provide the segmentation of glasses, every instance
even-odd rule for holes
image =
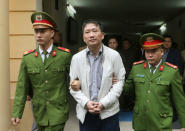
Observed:
[[[36,34],[39,33],[43,34],[44,33],[48,30],[51,30],[51,28],[38,28],[34,29],[34,31]]]

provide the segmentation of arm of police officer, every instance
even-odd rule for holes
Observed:
[[[81,84],[78,78],[76,78],[76,79],[71,81],[70,84],[71,88],[75,91],[76,91],[80,90],[81,86]],[[117,77],[113,75],[112,82],[114,84],[116,84],[118,81]]]
[[[76,78],[76,79],[71,81],[70,83],[70,87],[75,91],[76,91],[80,90],[81,86],[80,82],[78,78]]]
[[[70,67],[70,78],[71,82],[77,78],[79,78],[80,80],[79,73],[80,75],[80,70],[77,70],[82,67],[77,67],[81,65],[80,62],[80,56],[79,58],[77,54],[73,56],[72,59]],[[82,90],[74,91],[71,86],[69,87],[70,93],[74,98],[82,107],[86,108],[86,104],[90,99],[86,96]]]
[[[135,88],[133,87],[135,87],[133,79],[134,73],[134,68],[136,67],[133,66],[130,72],[128,77],[125,81],[125,83],[123,87],[123,94],[127,96],[128,97],[133,95],[134,91]]]
[[[18,80],[16,88],[15,98],[14,101],[12,113],[12,120],[11,118],[13,125],[18,125],[20,122],[20,118],[21,120],[22,116],[24,110],[25,104],[27,97],[29,85],[30,84],[29,81],[27,72],[26,67],[26,66],[23,59],[22,60],[19,73]]]
[[[172,98],[173,100],[177,111],[178,117],[179,118],[182,129],[182,131],[184,131],[185,127],[185,109],[184,111],[185,107],[185,96],[182,85],[182,80],[180,79],[180,75],[178,70],[176,70],[176,72],[173,79],[172,78],[171,86]]]

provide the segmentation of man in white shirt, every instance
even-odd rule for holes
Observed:
[[[70,75],[71,81],[70,92],[74,98],[77,102],[77,106],[76,110],[77,112],[77,116],[80,121],[80,131],[111,131],[109,130],[120,131],[119,124],[118,114],[119,110],[119,103],[118,99],[122,92],[123,85],[125,76],[125,69],[123,65],[122,60],[118,52],[103,45],[102,40],[104,39],[104,35],[103,31],[102,26],[99,22],[93,20],[89,20],[84,23],[82,27],[83,35],[83,41],[87,44],[87,48],[78,53],[73,56],[70,68]],[[81,90],[75,90],[75,80],[79,80],[81,85]],[[118,79],[118,82],[116,84],[112,83],[112,80],[115,75]]]

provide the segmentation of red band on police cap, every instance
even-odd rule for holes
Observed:
[[[154,40],[152,41],[145,41],[143,47],[145,49],[150,49],[160,47],[162,45],[162,41],[158,40]]]
[[[44,19],[42,20],[34,20],[34,21],[33,25],[38,24],[42,24],[47,25],[53,27],[54,27],[53,24],[48,21]]]

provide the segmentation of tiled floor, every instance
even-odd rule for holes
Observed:
[[[79,131],[78,120],[76,119],[76,115],[73,111],[73,113],[71,113],[69,119],[66,124],[65,129],[64,131]],[[130,122],[120,122],[120,130],[123,131],[133,131],[132,127],[132,123]],[[173,129],[173,131],[180,131],[180,129]]]
[[[75,104],[77,103],[72,103],[71,105],[71,109],[69,119],[66,124],[64,131],[79,131],[79,128],[78,123],[79,123],[76,117],[75,108]],[[120,122],[120,130],[123,131],[133,131],[132,127],[132,123],[130,122]],[[180,131],[180,129],[173,129],[173,131]]]

